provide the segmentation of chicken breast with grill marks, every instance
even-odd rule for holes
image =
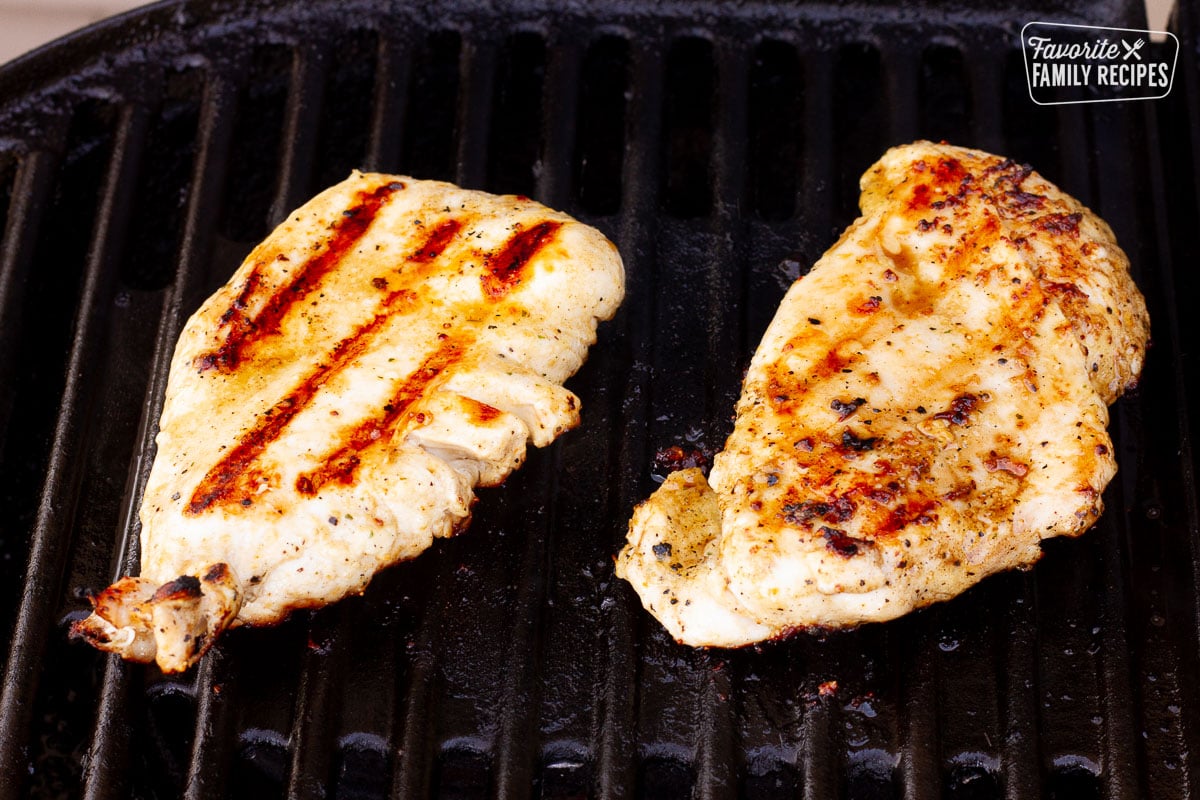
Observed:
[[[542,447],[579,422],[579,400],[560,384],[581,366],[600,320],[610,318],[623,298],[623,265],[613,245],[597,231],[523,197],[490,195],[432,181],[357,172],[298,209],[251,253],[239,270],[185,325],[172,362],[155,460],[141,507],[141,576],[122,579],[96,598],[94,613],[73,630],[98,647],[175,672],[193,664],[227,625],[274,623],[296,608],[321,606],[363,589],[378,569],[414,555],[467,525],[476,485],[496,485],[523,462],[528,441]]]
[[[1031,564],[1039,558],[1041,539],[1086,531],[1101,513],[1101,493],[1117,469],[1107,427],[1107,405],[1137,381],[1150,329],[1144,302],[1129,276],[1127,260],[1105,222],[1026,167],[980,151],[920,142],[892,149],[862,177],[862,216],[786,294],[747,371],[734,429],[707,478],[697,469],[674,473],[635,513],[616,568],[675,639],[696,646],[739,646],[809,627],[838,627],[888,619],[960,593],[990,573]]]

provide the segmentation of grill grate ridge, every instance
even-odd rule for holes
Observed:
[[[747,247],[746,227],[738,220],[738,210],[745,195],[747,116],[748,56],[743,50],[720,41],[714,48],[716,106],[723,110],[714,123],[711,158],[713,203],[711,215],[712,246],[707,249],[704,267],[708,296],[704,419],[718,421],[704,432],[703,443],[714,448],[727,434],[727,413],[737,398],[738,386],[720,366],[739,363],[745,335],[743,328],[747,271],[741,268]],[[734,724],[736,679],[730,666],[718,653],[700,662],[706,673],[698,701],[696,748],[697,782],[695,796],[706,800],[737,797],[741,767]]]
[[[1200,630],[1200,608],[1196,601],[1200,586],[1200,512],[1197,508],[1195,453],[1192,443],[1192,413],[1188,398],[1196,386],[1196,372],[1182,343],[1195,340],[1195,323],[1182,304],[1168,304],[1164,311],[1173,356],[1170,393],[1179,412],[1177,426],[1150,426],[1167,434],[1157,452],[1168,453],[1178,461],[1177,485],[1154,486],[1138,509],[1144,518],[1155,523],[1161,537],[1173,534],[1186,542],[1186,553],[1174,558],[1165,551],[1159,568],[1175,577],[1174,586],[1184,587],[1179,593],[1193,592],[1192,603],[1174,603],[1180,676],[1188,676],[1200,673],[1200,650],[1196,637]],[[1200,115],[1197,99],[1195,48],[1181,47],[1178,76],[1180,95],[1158,115],[1147,112],[1147,159],[1154,197],[1153,222],[1162,290],[1162,298],[1194,296],[1195,285],[1187,271],[1179,269],[1180,259],[1185,258],[1198,208],[1195,185],[1187,179],[1197,175],[1195,153],[1185,148],[1196,145],[1196,130],[1179,122]],[[1163,710],[1174,717],[1183,742],[1196,742],[1200,736],[1200,720],[1196,711],[1199,692],[1194,681],[1181,680],[1181,699]],[[1200,785],[1200,764],[1191,747],[1184,747],[1179,754],[1182,764],[1165,759],[1151,766],[1152,771],[1170,770],[1172,780],[1182,787],[1181,796],[1186,796]],[[1176,9],[1173,22],[1182,41],[1194,41],[1196,26],[1195,8]],[[1168,147],[1161,159],[1155,158],[1148,143],[1165,141]],[[1164,606],[1171,607],[1170,597],[1164,597]]]
[[[1071,754],[1083,778],[1104,771],[1106,752],[1091,719],[1104,713],[1105,677],[1104,666],[1090,656],[1090,633],[1099,628],[1102,636],[1119,636],[1118,621],[1106,619],[1104,611],[1083,600],[1092,596],[1098,585],[1108,585],[1103,572],[1113,556],[1105,547],[1113,541],[1111,515],[1096,527],[1098,536],[1084,542],[1089,557],[1079,569],[1072,569],[1055,581],[1040,572],[1034,582],[1035,620],[1043,641],[1053,641],[1054,650],[1042,643],[1031,668],[1037,673],[1040,772],[1053,785],[1060,777],[1063,754]],[[1085,147],[1058,146],[1052,155],[1054,173],[1063,188],[1094,208],[1095,192],[1084,148],[1091,144],[1092,130],[1085,107],[1067,105],[1049,109],[1048,122],[1056,127],[1059,143],[1078,142]],[[1066,558],[1061,547],[1047,548],[1047,558]],[[1085,797],[1095,794],[1086,787],[1073,789]]]
[[[121,555],[112,577],[129,573],[136,562],[134,497],[140,496],[152,460],[153,444],[173,344],[183,323],[183,309],[190,305],[182,296],[191,284],[195,284],[213,220],[221,178],[219,167],[229,144],[232,96],[231,87],[219,78],[209,82],[202,105],[195,171],[183,231],[179,273],[172,287],[164,295],[155,355],[147,391],[136,459],[132,466],[130,502],[126,509],[122,526],[124,533],[120,546]],[[128,750],[132,743],[124,726],[111,722],[131,693],[131,668],[110,663],[105,670],[99,701],[101,711],[83,779],[86,794],[91,797],[115,796],[107,792],[122,785],[112,777],[121,775],[115,766],[129,761]],[[191,294],[195,295],[198,289],[191,285]]]
[[[660,52],[635,38],[629,44],[629,94],[626,103],[626,154],[622,164],[620,215],[614,240],[626,263],[627,296],[653,297],[657,287],[650,254],[658,231],[654,211],[658,202],[661,117],[664,71]],[[603,800],[633,797],[638,776],[639,751],[636,739],[637,663],[636,640],[645,622],[635,601],[611,578],[606,598],[608,609],[602,623],[608,644],[605,670],[596,700],[599,725],[597,736],[597,796]],[[628,351],[628,364],[620,381],[624,399],[614,432],[624,433],[614,444],[614,474],[618,479],[608,512],[611,520],[637,501],[640,490],[628,476],[638,475],[651,454],[646,428],[649,406],[652,333],[658,318],[652,302],[623,306],[614,321],[622,347]]]
[[[224,675],[228,656],[223,652],[218,652],[215,658],[206,659],[197,669],[193,686],[186,690],[194,702],[195,728],[187,763],[186,775],[181,796],[186,800],[199,800],[203,798],[225,796],[228,786],[228,768],[234,743],[230,734],[232,726],[230,701],[238,698],[222,697],[219,688],[221,681],[218,675]]]
[[[100,345],[100,318],[109,301],[114,270],[129,207],[130,183],[136,180],[137,156],[145,130],[145,114],[138,108],[127,108],[121,115],[101,191],[101,199],[89,245],[74,326],[75,338],[65,365],[65,385],[54,428],[49,460],[30,539],[28,564],[0,694],[0,724],[5,735],[0,740],[0,774],[22,775],[26,742],[14,733],[28,730],[35,707],[27,699],[38,695],[39,670],[30,670],[28,664],[41,662],[50,636],[61,633],[52,616],[58,605],[53,600],[61,595],[60,584],[70,552],[74,504],[81,476],[80,463],[70,455],[86,440],[88,426],[86,416],[95,379],[95,355]],[[15,781],[11,791],[20,788]]]
[[[1190,165],[1191,170],[1168,171],[1166,162],[1160,166],[1172,191],[1162,193],[1164,200],[1158,207],[1160,226],[1165,225],[1162,213],[1167,195],[1174,200],[1167,209],[1178,213],[1180,221],[1172,230],[1182,240],[1175,247],[1177,267],[1190,251],[1192,235],[1200,206],[1196,193],[1196,179],[1200,177],[1200,161],[1196,148],[1200,146],[1200,134],[1195,123],[1200,119],[1200,104],[1197,100],[1197,57],[1194,47],[1183,44],[1195,42],[1200,30],[1200,20],[1195,9],[1185,5],[1173,11],[1172,21],[1181,40],[1180,59],[1177,69],[1184,100],[1168,105],[1161,132],[1177,131],[1176,136],[1166,138],[1174,143],[1172,164]],[[1179,409],[1180,473],[1184,487],[1180,528],[1186,530],[1189,544],[1192,624],[1184,651],[1190,654],[1187,671],[1193,675],[1200,673],[1200,518],[1197,487],[1197,452],[1193,445],[1193,423],[1188,400],[1200,386],[1200,375],[1191,359],[1185,358],[1182,343],[1197,340],[1197,322],[1183,304],[1171,305],[1172,341],[1178,356],[1174,364],[1176,405]],[[1174,297],[1195,297],[1196,281],[1187,269],[1164,270],[1165,289]],[[1200,733],[1200,714],[1197,709],[1194,681],[1184,718],[1189,741],[1196,741]],[[1200,760],[1191,758],[1187,772],[1188,788],[1200,786]],[[1161,507],[1161,515],[1168,519],[1175,502]],[[1171,121],[1185,122],[1172,128]]]
[[[796,209],[795,198],[804,164],[800,155],[803,144],[802,110],[805,96],[804,81],[799,56],[793,44],[777,39],[765,39],[755,47],[748,77],[748,135],[750,144],[745,151],[749,172],[747,180],[750,187],[749,204],[760,219],[778,222],[792,217]]]
[[[60,165],[58,157],[45,149],[28,153],[18,160],[11,191],[0,250],[0,322],[6,332],[21,329],[28,280],[38,231],[53,188],[53,182]],[[0,393],[0,442],[7,442],[9,419],[14,401],[16,381],[16,347],[0,348],[0,386],[6,387]]]
[[[531,495],[547,509],[530,527],[530,538],[521,562],[516,618],[505,663],[502,707],[511,710],[501,717],[496,748],[496,798],[526,797],[535,780],[538,752],[537,724],[544,686],[537,676],[544,664],[549,611],[545,609],[557,550],[552,532],[559,526],[559,510],[553,499],[560,495],[561,449],[557,448],[536,461],[537,472],[530,481],[540,488]],[[543,79],[536,81],[541,92],[538,119],[539,130],[534,142],[540,146],[529,172],[536,182],[535,199],[556,208],[563,208],[572,193],[569,185],[572,139],[569,122],[574,119],[573,90],[578,80],[580,53],[576,47],[553,46]],[[538,39],[538,51],[545,62],[546,44]]]
[[[298,47],[294,51],[283,124],[280,181],[271,207],[268,230],[282,222],[288,213],[311,197],[312,169],[324,103],[324,87],[326,76],[323,54],[316,52],[316,47]]]
[[[1037,709],[1035,699],[1041,690],[1030,667],[1035,659],[1036,641],[1031,579],[1027,576],[1019,576],[1014,582],[1017,586],[1015,599],[1005,613],[1009,635],[1003,655],[1002,702],[1004,717],[1002,753],[1002,772],[1004,779],[1006,800],[1028,800],[1040,796],[1040,777],[1038,765]]]
[[[322,89],[322,101],[312,113],[317,124],[312,156],[316,175],[313,190],[332,185],[342,180],[355,168],[361,168],[368,163],[372,135],[379,113],[386,111],[386,82],[391,77],[381,73],[378,61],[381,49],[381,40],[373,30],[352,28],[342,46],[321,55],[326,63],[326,82]]]
[[[1148,787],[1138,780],[1139,730],[1145,730],[1135,707],[1135,693],[1129,660],[1130,612],[1135,609],[1128,596],[1128,569],[1136,558],[1129,545],[1131,537],[1126,524],[1129,518],[1119,511],[1133,504],[1123,496],[1132,493],[1140,476],[1140,458],[1124,458],[1124,475],[1115,480],[1106,503],[1112,512],[1100,528],[1105,535],[1104,584],[1121,590],[1105,592],[1102,613],[1104,644],[1100,650],[1100,683],[1103,687],[1104,734],[1102,747],[1104,792],[1113,798],[1139,798],[1146,795]],[[1141,144],[1133,135],[1127,115],[1119,119],[1109,119],[1110,114],[1102,108],[1093,112],[1091,129],[1098,146],[1126,149],[1134,157],[1094,170],[1089,177],[1094,181],[1097,211],[1115,218],[1118,204],[1123,203],[1122,188],[1133,183],[1133,175],[1128,172],[1140,155]],[[1139,397],[1116,408],[1114,416],[1114,443],[1118,452],[1129,453],[1128,443],[1139,436],[1135,427]],[[1148,250],[1140,243],[1146,239],[1138,224],[1122,230],[1119,218],[1116,229],[1122,241],[1133,242],[1129,247],[1130,260],[1138,277],[1149,271],[1139,257]],[[1143,283],[1153,280],[1147,275]]]
[[[603,34],[590,43],[580,69],[576,114],[562,117],[575,123],[576,136],[575,157],[575,181],[578,204],[589,214],[607,216],[619,211],[621,197],[626,119],[626,89],[629,70],[629,41],[615,34]]]
[[[345,633],[352,623],[351,607],[343,606],[313,620],[309,625],[308,638],[311,644],[305,649],[290,734],[288,739],[291,752],[287,793],[288,798],[323,798],[327,796],[326,787],[332,772],[335,748],[334,735],[340,706],[335,687],[341,682],[346,665]]]
[[[400,154],[409,94],[409,86],[413,76],[411,47],[405,46],[395,35],[385,34],[379,37],[369,128],[369,146],[364,161],[365,169],[383,172],[395,172],[399,170]]]
[[[934,141],[967,141],[969,134],[969,124],[973,116],[974,94],[967,83],[967,71],[962,50],[956,46],[934,44],[923,49],[920,54],[919,81],[915,94],[918,98],[919,117],[923,135]]]
[[[936,645],[927,631],[917,634],[917,641],[910,643],[911,651],[901,656],[905,674],[902,696],[907,710],[900,733],[901,754],[899,768],[904,800],[917,800],[938,795],[940,790],[939,759],[938,713],[939,699],[935,691],[937,665],[933,651]]]
[[[150,385],[160,391],[149,398],[146,407],[150,420],[157,420],[160,415],[172,350],[189,310],[198,306],[210,282],[206,263],[212,254],[210,243],[216,226],[226,177],[224,168],[229,162],[236,105],[236,86],[222,75],[212,74],[202,100],[192,197],[189,202],[175,283],[166,297],[166,306],[159,338],[162,347],[156,355],[154,377]],[[223,767],[230,745],[228,737],[228,695],[223,699],[214,688],[214,673],[219,673],[227,659],[224,653],[218,653],[198,668],[191,691],[196,707],[196,726],[182,796],[190,800],[219,795],[226,771]],[[155,422],[146,429],[152,434],[157,431]]]
[[[455,182],[470,189],[484,186],[487,165],[488,133],[491,127],[498,55],[495,43],[483,39],[464,41],[460,53],[460,78]]]
[[[920,129],[920,75],[918,55],[901,48],[885,48],[880,55],[881,76],[886,103],[890,140],[899,142],[910,141],[919,135],[926,136],[926,131]]]

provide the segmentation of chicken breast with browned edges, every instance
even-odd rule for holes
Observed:
[[[747,371],[734,429],[707,478],[697,469],[676,472],[635,512],[616,568],[676,640],[696,646],[740,646],[811,627],[837,627],[895,618],[913,609],[957,595],[991,573],[1035,563],[1045,537],[1081,534],[1101,513],[1101,493],[1116,471],[1106,406],[1137,381],[1150,331],[1144,301],[1130,278],[1127,260],[1105,222],[1027,167],[988,153],[921,141],[890,150],[862,177],[862,215],[784,298]]]
[[[276,623],[294,609],[320,606],[364,589],[377,570],[412,556],[468,524],[476,486],[497,485],[523,462],[528,441],[543,447],[579,422],[579,401],[560,384],[582,365],[599,321],[610,318],[623,298],[624,270],[614,246],[596,230],[523,197],[490,195],[438,182],[357,172],[291,214],[186,324],[176,348],[157,440],[157,453],[141,507],[141,575],[122,579],[97,597],[93,614],[75,626],[74,633],[102,649],[175,672],[193,664],[227,625]]]

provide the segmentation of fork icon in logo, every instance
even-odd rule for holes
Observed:
[[[1143,46],[1146,43],[1144,39],[1138,38],[1132,46],[1122,38],[1121,42],[1125,49],[1125,53],[1122,58],[1127,61],[1130,56],[1134,56],[1139,61],[1143,60],[1138,52]]]

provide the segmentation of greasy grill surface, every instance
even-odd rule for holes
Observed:
[[[1038,108],[1029,102],[1016,33],[1030,19],[1139,27],[1138,2],[1013,10],[990,4],[948,13],[929,1],[882,8],[681,2],[654,7],[586,2],[554,15],[535,2],[387,7],[363,3],[173,3],[106,26],[0,72],[0,603],[1,608],[0,797],[426,797],[1182,798],[1199,796],[1200,548],[1189,412],[1200,390],[1187,347],[1200,332],[1186,304],[1200,292],[1193,269],[1200,162],[1199,20],[1185,3],[1174,21],[1182,43],[1175,87],[1166,101]],[[1025,160],[1108,219],[1129,254],[1155,323],[1142,388],[1112,409],[1120,466],[1099,525],[1079,541],[1050,542],[1036,570],[992,578],[960,599],[888,624],[735,652],[696,652],[673,645],[611,570],[632,506],[650,493],[676,445],[689,457],[711,456],[728,432],[742,372],[786,285],[830,244],[855,214],[858,176],[887,146],[919,137],[943,138]],[[569,386],[584,400],[583,426],[531,459],[502,489],[483,491],[470,532],[380,576],[364,595],[268,630],[231,632],[194,672],[169,678],[66,641],[66,627],[86,610],[85,596],[136,565],[137,505],[149,466],[171,350],[183,321],[284,213],[357,166],[530,195],[600,227],[619,245],[628,266],[629,299]]]

